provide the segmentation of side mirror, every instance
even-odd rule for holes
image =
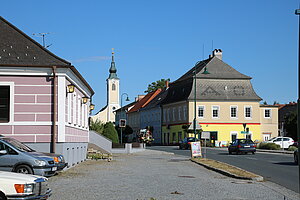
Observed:
[[[3,155],[7,154],[7,150],[0,150],[0,155]]]

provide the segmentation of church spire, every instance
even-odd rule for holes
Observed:
[[[112,57],[111,66],[109,70],[110,74],[109,75],[109,79],[118,79],[117,74],[116,75],[117,70],[115,66],[114,57],[114,50],[112,47]]]

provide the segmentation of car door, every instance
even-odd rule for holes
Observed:
[[[278,138],[274,140],[273,143],[280,145],[280,148],[283,148],[283,138]]]
[[[237,151],[237,146],[238,140],[234,140],[236,141],[233,141],[232,145],[230,145],[229,149],[230,147],[230,151],[234,152]]]
[[[5,150],[8,152],[5,154],[0,154],[0,170],[3,171],[12,171],[14,165],[19,161],[19,157],[18,153],[7,145],[0,141],[0,150]]]

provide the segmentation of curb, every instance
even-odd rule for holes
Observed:
[[[285,151],[271,150],[257,149],[255,150],[258,152],[266,152],[271,153],[286,154],[292,154],[295,152],[293,151]]]
[[[232,178],[247,180],[251,180],[259,182],[263,182],[264,180],[265,179],[261,176],[254,174],[257,176],[252,178],[248,177],[238,176],[229,172],[216,168],[212,167],[202,163],[199,163],[190,159],[191,161],[204,167],[208,169],[219,173]],[[247,172],[247,171],[240,168],[234,166],[234,167],[243,171]],[[252,171],[251,173],[253,174]],[[250,173],[249,171],[248,173]]]

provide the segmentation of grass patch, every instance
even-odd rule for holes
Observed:
[[[232,174],[236,176],[247,178],[254,178],[258,177],[257,175],[247,171],[241,169],[228,164],[213,160],[202,158],[192,158],[193,161],[197,163],[202,164],[209,167],[216,168],[216,169],[231,173]]]

